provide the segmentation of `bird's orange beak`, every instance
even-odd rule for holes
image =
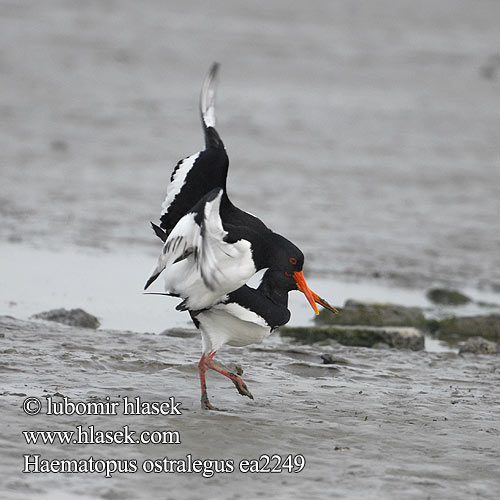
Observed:
[[[319,304],[333,313],[338,315],[338,311],[325,300],[320,297],[314,292],[309,288],[306,282],[302,271],[300,272],[294,272],[293,276],[297,284],[298,290],[302,292],[306,297],[311,306],[317,315],[319,311],[316,303]]]

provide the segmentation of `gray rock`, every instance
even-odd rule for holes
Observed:
[[[330,326],[327,325],[323,326],[301,327],[291,327],[279,329],[281,337],[289,337],[300,343],[309,344],[320,342],[330,339],[334,340],[343,345],[350,346],[373,347],[378,344],[383,343],[393,348],[417,350],[424,350],[425,340],[423,333],[418,329],[411,327],[384,327],[362,326],[348,326],[342,325]]]
[[[468,339],[461,345],[459,350],[459,354],[467,353],[482,354],[500,354],[500,345],[494,342],[485,339],[479,336],[475,336]]]
[[[43,312],[33,315],[32,318],[55,322],[78,327],[96,329],[100,326],[99,320],[94,316],[79,308],[68,310],[62,308],[60,309],[56,309]]]
[[[334,356],[330,353],[323,353],[325,354],[321,354],[320,358],[322,359],[322,363],[325,364],[334,364],[347,365],[349,364],[347,360],[346,359]]]
[[[471,302],[471,299],[467,296],[456,290],[451,289],[439,288],[433,288],[428,291],[426,295],[429,300],[435,304],[444,305],[463,305]]]
[[[197,330],[181,328],[171,328],[161,332],[161,335],[172,337],[185,338],[191,338],[199,336],[199,332]]]
[[[352,300],[347,300],[343,308],[339,310],[339,315],[334,315],[324,309],[315,317],[315,321],[320,324],[347,325],[388,326],[410,326],[426,329],[426,320],[421,309],[417,307],[409,307],[387,303],[365,303]]]
[[[466,339],[473,336],[479,336],[494,342],[500,342],[500,314],[492,314],[488,315],[481,315],[465,317],[454,317],[446,318],[440,321],[438,327],[436,334],[439,339],[453,343]]]

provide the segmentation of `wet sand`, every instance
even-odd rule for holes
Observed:
[[[0,6],[1,181],[0,206],[0,313],[21,319],[0,319],[1,426],[0,497],[10,500],[265,498],[497,499],[500,488],[500,400],[498,356],[460,356],[450,353],[293,346],[274,336],[261,346],[220,351],[219,360],[239,363],[255,400],[243,399],[223,376],[209,374],[209,395],[226,412],[210,413],[200,411],[197,366],[200,350],[199,338],[156,335],[166,328],[190,326],[187,315],[174,312],[175,300],[141,295],[142,285],[160,250],[148,222],[157,218],[173,166],[181,157],[195,152],[202,142],[197,106],[200,81],[212,60],[223,63],[218,106],[219,127],[231,158],[228,186],[233,201],[297,243],[306,255],[306,273],[312,288],[339,307],[348,297],[428,307],[424,291],[437,284],[458,287],[476,300],[456,313],[477,315],[477,301],[500,304],[499,160],[499,69],[495,65],[500,39],[497,20],[500,4],[451,0],[418,2],[381,0],[358,7],[347,1],[300,2],[276,1],[264,6],[225,1],[139,2],[5,1]],[[117,474],[108,479],[99,474],[22,474],[22,454],[35,452],[46,458],[150,459],[168,456],[239,460],[274,454],[303,454],[308,464],[299,474],[218,474],[208,480],[197,474]],[[24,399],[56,394],[81,402],[139,396],[146,401],[177,399],[183,403],[181,416],[26,416],[20,408]],[[95,429],[178,430],[183,443],[176,445],[25,445],[21,430],[65,430],[94,424]],[[100,318],[103,330],[90,331],[25,320],[35,313],[58,307],[82,307]],[[291,293],[292,325],[310,321],[310,311],[302,299]],[[321,353],[346,360],[330,366],[322,364]]]
[[[12,500],[30,498],[59,499],[228,498],[386,498],[495,499],[500,488],[498,465],[500,461],[500,375],[498,357],[327,346],[292,346],[273,336],[268,343],[244,349],[226,348],[217,356],[221,362],[240,364],[254,401],[239,396],[230,382],[218,374],[209,374],[208,387],[212,402],[227,411],[209,412],[200,410],[197,365],[200,349],[199,337],[177,331],[176,336],[101,330],[92,331],[43,322],[24,321],[0,317],[2,356],[2,437],[1,498]],[[136,459],[139,464],[148,459],[168,458],[233,459],[237,465],[241,459],[255,459],[263,454],[304,455],[307,464],[300,473],[244,473],[236,471],[204,478],[199,474],[137,472],[104,478],[104,474],[22,474],[23,454],[39,454],[46,459]],[[64,395],[72,401],[102,401],[108,395],[113,402],[138,396],[144,401],[167,401],[171,395],[181,402],[182,415],[130,415],[54,416],[45,414],[45,405],[38,416],[25,415],[20,406],[28,395],[44,400],[48,396],[59,402]],[[125,424],[137,431],[178,430],[182,444],[101,445],[26,445],[22,430],[73,430],[78,424],[104,430],[120,430]],[[337,363],[324,366],[321,355],[330,353]]]

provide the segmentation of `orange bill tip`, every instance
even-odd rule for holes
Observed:
[[[319,310],[316,304],[320,304],[321,306],[335,314],[338,314],[338,310],[332,306],[324,299],[319,296],[309,288],[306,282],[302,271],[300,272],[295,272],[293,276],[297,284],[298,290],[302,292],[306,297],[309,303],[314,310],[315,314],[319,314]]]
[[[297,284],[298,290],[302,292],[306,297],[311,306],[316,314],[320,314],[314,297],[315,294],[308,287],[306,282],[302,271],[298,272],[295,272],[293,276]]]
[[[335,314],[339,314],[339,312],[335,307],[331,305],[324,299],[320,297],[316,294],[313,291],[313,295],[316,302],[326,309],[330,311]]]

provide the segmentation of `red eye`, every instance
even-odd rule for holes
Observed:
[[[288,272],[285,272],[285,275],[288,276],[292,276],[292,273]]]
[[[294,265],[297,264],[297,260],[296,259],[292,257],[292,258],[289,259],[289,262]]]

